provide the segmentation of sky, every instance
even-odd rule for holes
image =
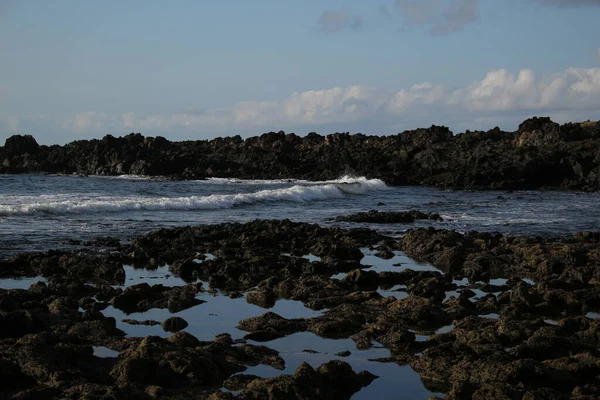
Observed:
[[[513,131],[526,117],[549,116],[558,122],[600,120],[600,0],[259,0],[93,1],[0,0],[0,144],[12,134],[32,134],[41,144],[61,144],[75,140],[139,132],[148,136],[160,135],[172,140],[203,139],[240,134],[244,137],[282,130],[302,135],[313,131],[323,134],[338,132],[392,134],[419,127],[444,124],[455,132],[496,127]]]

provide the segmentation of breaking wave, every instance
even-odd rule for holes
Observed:
[[[204,180],[195,182],[205,182],[211,184],[220,184],[229,185],[234,184],[257,185],[278,185],[287,184],[310,185],[316,185],[354,183],[360,183],[367,184],[371,182],[374,184],[382,184],[383,182],[377,179],[372,179],[370,180],[364,177],[357,177],[349,175],[345,175],[335,180],[318,181],[314,181],[298,179],[274,179],[270,180],[262,179],[249,179],[227,178],[208,178]]]
[[[106,197],[91,199],[71,199],[51,200],[47,198],[28,199],[26,203],[16,204],[0,205],[0,216],[42,214],[81,214],[107,212],[146,211],[191,210],[205,210],[226,209],[238,206],[272,202],[294,202],[298,203],[340,198],[350,195],[366,194],[370,192],[385,190],[387,187],[384,182],[378,179],[373,179],[344,177],[337,180],[316,182],[294,182],[294,186],[274,189],[267,189],[254,192],[234,194],[215,194],[203,196],[173,197]]]

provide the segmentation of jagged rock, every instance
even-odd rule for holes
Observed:
[[[34,137],[30,135],[15,135],[6,139],[4,147],[4,152],[6,156],[22,155],[28,153],[32,155],[37,153],[41,149]]]
[[[335,360],[322,365],[316,370],[306,363],[302,363],[293,375],[283,375],[275,378],[263,379],[255,379],[248,383],[245,389],[238,394],[236,398],[245,399],[267,399],[272,400],[286,398],[324,399],[348,399],[363,387],[369,385],[375,376],[366,374],[360,375],[355,373],[347,363]]]
[[[412,223],[418,220],[430,220],[441,221],[442,219],[438,213],[426,213],[414,210],[410,211],[396,212],[385,212],[374,210],[363,212],[346,216],[341,216],[334,218],[334,221],[341,222],[377,223],[382,224],[405,223]]]
[[[368,136],[361,134],[338,133],[325,136],[311,133],[304,137],[282,132],[273,132],[243,140],[239,136],[197,141],[171,142],[161,137],[145,137],[138,133],[118,138],[108,135],[101,139],[76,141],[63,146],[39,146],[31,136],[11,136],[0,150],[0,173],[40,172],[91,175],[108,175],[129,174],[171,177],[177,179],[203,179],[207,176],[256,179],[275,179],[284,176],[297,179],[324,180],[335,179],[347,173],[381,179],[391,185],[425,185],[450,188],[519,189],[550,187],[593,191],[600,189],[600,167],[597,151],[600,134],[600,124],[592,121],[559,125],[546,118],[532,118],[523,122],[516,132],[502,132],[497,127],[487,132],[469,132],[453,135],[447,127],[433,126],[388,136]]]
[[[382,345],[391,351],[391,356],[375,361],[411,365],[431,391],[447,393],[448,398],[591,399],[600,397],[600,320],[588,312],[600,312],[600,233],[588,233],[547,237],[510,236],[472,232],[463,233],[432,229],[413,229],[400,239],[385,238],[368,229],[347,230],[285,221],[255,221],[248,223],[165,229],[137,238],[107,254],[102,248],[20,255],[0,262],[1,277],[46,275],[48,281],[36,283],[27,290],[0,290],[0,379],[15,386],[0,385],[0,398],[150,398],[160,396],[178,398],[279,398],[283,395],[308,398],[349,398],[349,385],[358,390],[374,378],[366,372],[356,374],[343,365],[329,365],[316,370],[303,367],[299,373],[269,380],[252,377],[231,378],[249,366],[264,364],[283,371],[286,363],[276,350],[246,343],[246,339],[268,341],[298,332],[311,332],[325,338],[351,338],[360,350]],[[273,303],[282,298],[299,301],[322,314],[309,318],[285,318],[273,313],[240,321],[239,328],[249,332],[245,339],[234,340],[230,334],[220,334],[211,342],[203,342],[185,331],[176,332],[167,339],[126,337],[113,318],[106,318],[101,311],[109,303],[132,312],[158,307],[176,310],[196,303],[196,295],[204,291],[200,283],[176,287],[137,285],[125,288],[111,286],[110,273],[119,274],[123,263],[135,260],[142,265],[157,265],[179,260],[194,260],[196,253],[217,255],[215,260],[204,259],[193,275],[224,290],[218,294],[254,291],[257,302]],[[444,272],[410,270],[374,273],[361,269],[358,254],[363,247],[385,251],[401,249],[419,260],[430,262]],[[377,293],[384,286],[402,285],[409,296],[400,300]],[[101,358],[92,347],[99,346],[120,352],[118,357]],[[235,395],[215,392],[227,380],[241,391]],[[319,250],[324,260],[312,263],[300,256]],[[331,279],[332,273],[350,272],[345,279]],[[277,145],[277,137],[265,140],[264,145]]]

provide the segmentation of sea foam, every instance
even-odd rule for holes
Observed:
[[[292,186],[288,187],[262,190],[253,192],[234,194],[216,194],[204,196],[172,197],[144,197],[140,196],[126,197],[111,197],[76,199],[64,199],[52,201],[46,198],[31,199],[20,204],[0,205],[0,216],[42,214],[81,214],[105,212],[144,211],[197,210],[227,209],[239,206],[272,202],[294,202],[298,203],[340,198],[350,195],[355,195],[384,190],[388,187],[380,179],[373,179],[344,177],[337,180],[314,182],[297,182]]]

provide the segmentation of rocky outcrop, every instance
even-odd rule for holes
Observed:
[[[371,211],[344,216],[335,217],[333,220],[337,222],[377,223],[380,224],[401,224],[412,223],[418,220],[426,220],[441,221],[443,220],[438,213],[429,213],[421,212],[416,210],[396,212],[382,212],[375,210],[369,210]]]
[[[600,123],[590,122],[559,125],[546,118],[532,118],[522,123],[516,132],[503,132],[496,128],[486,132],[467,132],[454,135],[445,127],[434,126],[382,137],[342,133],[321,136],[313,132],[304,137],[282,132],[273,132],[243,140],[239,136],[202,141],[171,142],[162,137],[145,137],[138,133],[117,138],[109,135],[100,140],[78,141],[61,146],[39,146],[31,136],[12,136],[0,150],[0,173],[41,172],[92,175],[109,175],[130,174],[171,177],[177,179],[201,179],[207,177],[251,178],[256,179],[293,178],[316,180],[333,179],[349,173],[383,180],[391,185],[424,185],[449,188],[497,189],[552,188],[587,190],[600,190]]]
[[[223,396],[222,398],[257,399],[273,400],[282,399],[350,399],[352,395],[372,382],[377,377],[367,372],[355,373],[348,364],[340,361],[331,361],[314,370],[308,363],[302,363],[293,375],[283,375],[278,377],[266,379],[252,379],[237,396]]]
[[[375,378],[367,372],[356,373],[342,360],[329,361],[317,369],[303,364],[294,374],[265,379],[251,374],[238,375],[248,367],[262,364],[284,371],[286,361],[277,351],[250,341],[265,342],[307,331],[324,338],[350,338],[359,350],[381,345],[390,350],[390,356],[375,360],[411,366],[431,391],[447,393],[446,399],[597,399],[600,393],[600,233],[584,233],[560,237],[533,237],[428,229],[411,229],[401,238],[387,238],[367,229],[340,229],[284,220],[163,229],[122,244],[110,257],[97,247],[80,251],[16,256],[0,264],[3,277],[44,273],[49,281],[35,283],[27,290],[0,290],[0,398],[194,398],[205,399],[348,398]],[[126,337],[114,319],[100,312],[110,305],[128,313],[163,307],[173,312],[205,305],[196,296],[205,290],[201,281],[176,287],[142,284],[121,288],[108,284],[108,275],[123,270],[111,267],[118,262],[154,267],[158,264],[184,265],[187,278],[203,280],[234,298],[249,290],[246,300],[267,309],[283,299],[300,301],[313,310],[323,310],[305,319],[270,311],[239,321],[237,328],[246,332],[242,339],[223,332],[207,343],[192,335],[200,314],[186,316],[191,326],[179,316],[163,320],[163,329],[174,333],[165,339],[157,336]],[[396,270],[378,271],[360,263],[359,254],[366,246],[379,253],[401,250],[420,261],[428,261],[440,271]],[[105,358],[94,353],[99,345],[119,354]],[[127,320],[128,324],[158,325],[157,321]],[[322,261],[310,261],[301,256],[311,253],[320,256]],[[235,390],[236,394],[216,390],[222,387]],[[331,275],[346,271],[345,278]],[[203,257],[208,252],[216,258]]]

